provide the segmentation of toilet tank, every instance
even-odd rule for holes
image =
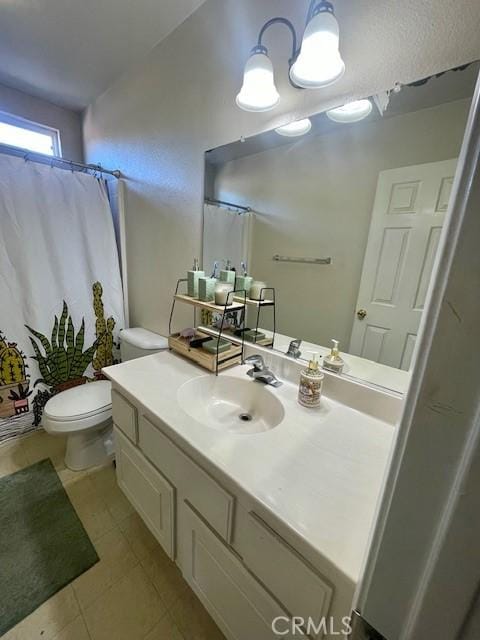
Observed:
[[[148,330],[138,327],[121,330],[119,335],[121,360],[124,362],[130,360],[159,352],[168,348],[168,341],[165,337]]]

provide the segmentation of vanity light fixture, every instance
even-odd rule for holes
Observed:
[[[275,107],[278,103],[280,98],[274,82],[273,66],[267,54],[267,49],[260,44],[252,49],[251,55],[246,64],[244,72],[244,76],[242,88],[236,98],[237,105],[244,110],[249,111],[258,112],[267,111]]]
[[[283,136],[288,137],[293,137],[300,136],[304,135],[310,131],[312,124],[309,118],[298,120],[279,127],[275,129],[276,133]]]
[[[338,123],[353,123],[364,119],[372,112],[372,104],[370,100],[366,99],[359,100],[350,102],[340,107],[328,110],[326,112],[327,117],[331,120]]]
[[[303,88],[321,88],[333,84],[343,76],[346,67],[339,52],[339,28],[331,2],[323,1],[318,4],[311,2],[306,28],[304,33],[300,51],[296,60],[290,70],[290,77],[294,84]]]
[[[292,37],[292,52],[289,62],[289,78],[292,85],[297,88],[308,88],[312,89],[324,87],[334,83],[344,74],[345,66],[339,51],[339,29],[332,5],[328,0],[311,0],[307,16],[306,26],[301,45],[297,50],[297,37],[295,29],[290,20],[282,17],[275,17],[265,23],[260,30],[256,46],[252,49],[244,70],[243,86],[236,98],[237,105],[247,111],[266,111],[272,109],[278,104],[280,97],[275,86],[272,64],[268,56],[268,51],[261,41],[267,29],[274,24],[283,24],[290,30]]]

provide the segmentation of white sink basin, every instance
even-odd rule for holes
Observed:
[[[226,432],[245,434],[264,432],[276,427],[284,419],[284,409],[282,403],[274,394],[274,390],[269,389],[258,382],[251,381],[225,376],[216,377],[212,375],[195,378],[186,382],[178,389],[177,399],[182,409],[195,420],[210,428]]]

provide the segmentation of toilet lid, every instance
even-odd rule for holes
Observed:
[[[111,407],[111,381],[95,381],[97,382],[87,383],[59,393],[49,399],[45,406],[44,413],[46,417],[54,420],[61,421],[75,420],[97,414]]]
[[[151,331],[138,327],[134,328],[124,329],[120,331],[120,340],[128,343],[131,345],[144,350],[164,350],[168,348],[168,341],[165,337]]]

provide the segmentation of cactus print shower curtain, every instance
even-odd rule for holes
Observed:
[[[104,183],[91,175],[54,168],[25,161],[21,158],[0,156],[0,442],[14,436],[40,427],[43,408],[48,399],[54,394],[77,385],[90,383],[102,377],[101,368],[115,362],[118,356],[116,345],[119,328],[124,326],[122,288],[117,249],[111,213]]]

